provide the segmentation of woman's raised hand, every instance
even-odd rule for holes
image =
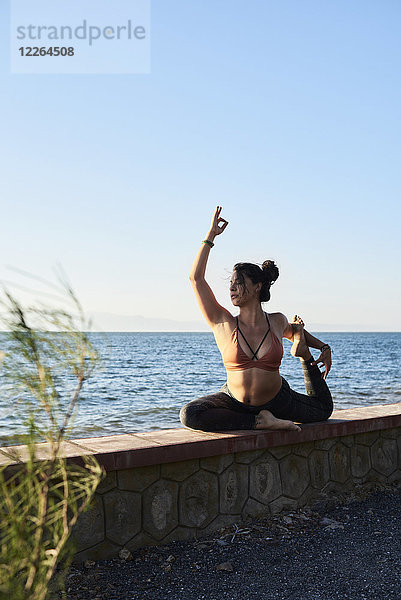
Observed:
[[[217,206],[212,218],[211,227],[209,233],[214,237],[221,234],[225,229],[229,222],[220,216],[222,210],[222,206]]]

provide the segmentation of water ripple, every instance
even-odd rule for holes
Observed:
[[[103,357],[103,365],[85,385],[78,414],[75,419],[71,437],[82,437],[96,435],[108,435],[180,427],[179,410],[183,405],[191,400],[217,391],[225,381],[225,369],[211,333],[114,333],[107,335],[107,345],[98,347]],[[317,336],[333,347],[333,367],[328,379],[336,408],[348,408],[401,401],[401,333],[324,333]],[[18,443],[18,436],[24,432],[23,421],[25,416],[22,402],[15,406],[0,395],[0,445]],[[285,347],[281,373],[295,390],[304,392],[302,371],[298,363],[290,354],[290,344],[284,341]],[[91,334],[94,343],[105,344],[103,335]]]

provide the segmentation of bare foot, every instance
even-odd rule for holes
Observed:
[[[293,343],[291,349],[291,353],[294,357],[298,357],[307,360],[311,358],[312,356],[308,347],[305,340],[303,320],[299,317],[295,316],[294,319],[297,318],[297,322],[293,320],[292,324],[293,330]]]
[[[285,430],[292,430],[301,431],[301,428],[290,420],[285,420],[276,418],[270,411],[266,410],[262,410],[257,416],[255,429]]]
[[[292,319],[292,323],[294,324],[298,324],[303,326],[306,324],[302,321],[304,320],[298,315],[294,315]]]

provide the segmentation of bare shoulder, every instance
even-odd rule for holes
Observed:
[[[273,313],[267,313],[270,321],[278,326],[280,326],[285,327],[288,323],[287,317],[282,313],[280,312],[277,312]]]
[[[287,318],[284,314],[279,312],[273,313],[268,313],[269,321],[270,319],[271,326],[274,330],[280,337],[284,337],[284,335],[287,331],[289,324]]]

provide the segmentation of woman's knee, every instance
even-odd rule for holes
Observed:
[[[328,388],[327,389],[327,394],[326,403],[325,407],[324,412],[325,415],[324,420],[328,420],[330,417],[333,411],[334,407],[332,396]]]
[[[324,388],[318,396],[320,406],[318,412],[319,419],[315,419],[321,421],[325,421],[329,419],[333,411],[334,406],[331,393],[326,384]]]
[[[333,411],[333,403],[330,395],[330,400],[327,400],[325,403],[318,412],[317,416],[316,421],[325,421],[329,419]]]
[[[322,421],[323,420],[328,420],[331,416],[333,412],[333,405],[332,403],[330,407],[328,407],[324,412]]]
[[[186,427],[193,429],[202,429],[202,425],[200,417],[203,411],[201,407],[197,404],[191,402],[181,408],[179,416],[182,424]]]
[[[221,426],[221,416],[216,415],[216,409],[222,409],[229,408],[233,401],[229,395],[220,391],[219,393],[205,396],[192,401],[181,408],[180,413],[180,420],[183,425],[189,428],[205,431],[217,431]]]
[[[191,420],[191,410],[189,405],[188,404],[184,406],[183,406],[180,411],[179,416],[181,422],[181,424],[187,427],[191,426],[189,424]]]

